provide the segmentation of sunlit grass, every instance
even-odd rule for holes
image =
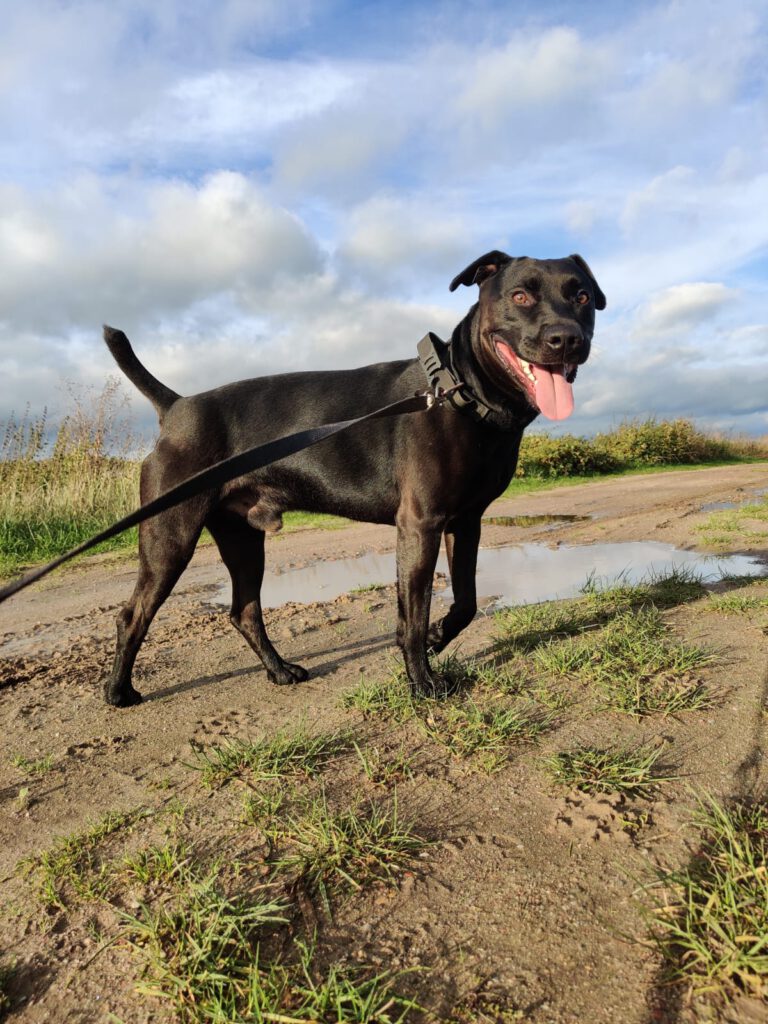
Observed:
[[[662,879],[665,896],[657,901],[653,911],[653,933],[666,962],[670,976],[698,993],[720,993],[732,996],[740,992],[765,996],[768,976],[768,810],[764,803],[738,803],[728,806],[709,799],[702,806],[696,825],[700,833],[700,845],[686,868],[668,873]]]

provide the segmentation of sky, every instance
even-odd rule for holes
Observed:
[[[429,329],[446,338],[476,297],[476,288],[447,292],[452,276],[488,249],[548,259],[578,252],[588,260],[609,304],[598,316],[592,357],[575,385],[576,410],[562,430],[589,435],[631,418],[692,416],[701,427],[738,434],[768,434],[768,5],[765,0],[633,2],[394,0],[0,0],[0,418],[63,408],[72,387],[99,390],[116,369],[100,337],[104,321],[127,331],[140,358],[165,384],[187,395],[236,379],[289,370],[338,368],[415,355],[416,342]],[[137,393],[131,405],[140,427],[154,428],[154,413]]]

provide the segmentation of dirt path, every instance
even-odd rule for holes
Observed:
[[[268,628],[281,654],[308,667],[311,679],[295,688],[274,688],[215,600],[227,578],[213,548],[202,548],[158,617],[139,658],[135,679],[146,703],[122,712],[101,703],[100,680],[111,659],[115,613],[133,585],[134,563],[125,559],[95,559],[22,594],[0,610],[2,734],[0,738],[0,876],[3,892],[0,962],[17,964],[10,990],[12,1021],[108,1021],[110,1012],[125,1022],[171,1019],[155,1000],[132,994],[137,969],[119,944],[96,956],[103,913],[88,903],[43,912],[32,899],[33,883],[18,873],[17,864],[109,812],[148,809],[159,817],[174,799],[186,805],[188,832],[212,845],[232,839],[230,791],[206,792],[188,765],[196,748],[220,744],[227,738],[254,739],[304,721],[311,730],[351,729],[364,742],[390,758],[402,747],[414,758],[415,774],[400,781],[398,801],[436,843],[394,889],[361,894],[319,925],[322,951],[391,967],[427,967],[409,986],[437,1020],[636,1023],[704,1019],[658,982],[660,963],[654,951],[626,936],[646,937],[632,882],[661,862],[685,861],[688,838],[683,828],[694,803],[690,782],[724,796],[764,782],[761,750],[766,681],[765,615],[728,618],[708,610],[707,598],[668,613],[673,629],[713,644],[726,653],[704,675],[716,699],[712,707],[673,718],[637,719],[578,706],[556,709],[555,723],[538,745],[521,744],[501,771],[491,776],[437,746],[411,725],[342,708],[339,699],[360,680],[386,680],[395,658],[393,587],[343,595],[331,601],[290,605],[268,612]],[[490,517],[568,515],[586,518],[565,524],[485,525],[482,547],[538,542],[555,546],[651,540],[696,549],[707,503],[742,500],[768,484],[768,465],[751,465],[615,479],[505,499],[489,510]],[[541,756],[577,741],[612,741],[668,743],[680,776],[649,809],[647,826],[633,838],[616,801],[562,795],[541,773]],[[337,530],[307,530],[268,541],[268,565],[273,572],[394,549],[394,530],[364,524]],[[490,616],[479,616],[460,641],[461,658],[491,656],[495,626]],[[340,762],[326,784],[365,791],[352,758]],[[768,560],[768,542],[740,539],[733,546]],[[743,1004],[738,1012],[743,1020],[768,1021],[763,1004]],[[51,759],[37,774],[28,766]]]

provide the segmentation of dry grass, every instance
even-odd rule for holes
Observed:
[[[12,418],[5,423],[0,452],[0,571],[10,573],[29,563],[54,557],[125,515],[138,505],[139,464],[135,457],[143,442],[131,426],[128,397],[122,393],[120,380],[110,377],[99,394],[70,390],[71,411],[64,417],[54,434],[49,428],[46,412],[34,419],[28,412],[19,420]],[[135,530],[126,537],[117,538],[104,547],[116,547],[135,542]]]

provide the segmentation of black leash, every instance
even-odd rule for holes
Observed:
[[[309,447],[328,437],[370,420],[420,411],[442,403],[446,395],[439,389],[436,394],[430,391],[420,392],[354,419],[336,422],[297,432],[252,448],[223,460],[194,475],[94,536],[45,565],[28,573],[0,589],[0,603],[42,578],[67,561],[135,525],[205,491],[218,487],[239,476],[263,467]]]

